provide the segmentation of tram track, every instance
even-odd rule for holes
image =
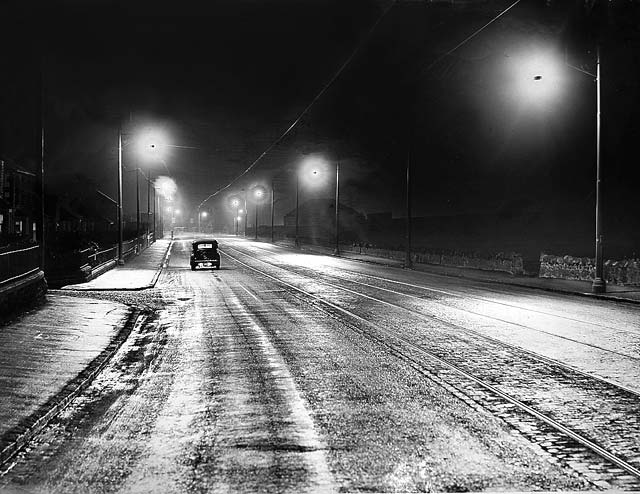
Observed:
[[[427,314],[414,308],[377,297],[333,283],[324,279],[323,283],[327,286],[395,308],[411,313],[418,317],[435,321],[476,337],[526,353],[544,362],[559,365],[590,378],[594,378],[622,389],[630,393],[640,396],[640,391],[598,375],[585,372],[575,367],[546,356],[524,349],[519,346],[498,339],[431,313]],[[538,328],[528,325],[454,306],[435,299],[429,299],[429,303],[457,311],[526,330],[546,335],[617,356],[640,362],[640,355],[621,352]],[[377,291],[382,291],[421,302],[425,301],[424,297],[358,281],[307,269],[292,269],[287,266],[287,270],[303,276],[312,277],[316,283],[319,279],[327,277]],[[613,331],[609,326],[567,317],[510,304],[506,304],[481,297],[471,296],[471,298],[501,305],[506,305],[514,309],[537,313]],[[357,274],[363,277],[376,279],[389,283],[395,283],[429,291],[450,294],[462,299],[465,294],[397,281],[368,274],[350,271],[351,274]],[[281,267],[275,263],[252,257],[255,261],[276,267]],[[235,248],[230,248],[243,256],[251,256]],[[638,334],[637,331],[626,331],[632,334]]]
[[[632,328],[616,327],[587,320],[570,317],[563,313],[553,312],[536,309],[472,294],[467,291],[463,292],[447,289],[436,288],[373,275],[365,272],[348,270],[341,267],[340,273],[367,278],[394,285],[398,285],[424,292],[461,299],[470,300],[548,317],[568,322],[619,333],[623,333],[640,336],[640,326]],[[490,317],[484,314],[465,308],[461,308],[431,297],[431,302],[442,306],[482,317]],[[557,337],[563,337],[558,334],[542,330],[535,327],[516,323],[512,321],[504,320],[497,317],[491,318],[510,324],[518,325],[526,329]],[[420,299],[424,298],[406,292],[394,290],[378,286],[368,285],[374,288],[384,290],[388,292]],[[335,278],[352,283],[367,286],[367,284],[342,276],[331,275]],[[429,276],[450,279],[450,277],[444,275],[429,273]],[[244,255],[248,255],[237,249],[231,248]],[[500,294],[505,293],[494,290],[488,290]],[[271,252],[261,249],[264,253],[271,254]],[[577,340],[570,340],[579,343],[583,343]],[[277,263],[271,262],[272,265],[277,266]],[[482,291],[488,291],[484,287]],[[265,262],[262,258],[258,260]]]
[[[374,321],[320,295],[314,294],[282,276],[284,268],[231,248],[237,255],[233,255],[225,249],[223,253],[236,263],[259,274],[284,287],[291,293],[315,308],[339,320],[349,328],[385,347],[390,352],[430,379],[444,386],[463,400],[501,418],[530,440],[538,445],[557,461],[561,461],[591,480],[594,485],[605,488],[609,486],[626,489],[640,487],[640,423],[637,418],[640,414],[640,405],[637,393],[572,368],[457,325],[454,329],[485,341],[482,345],[475,345],[460,339],[455,343],[460,351],[452,351],[452,345],[439,350],[439,345],[446,344],[442,339],[428,346],[421,335],[407,334]],[[573,387],[580,405],[563,407],[557,403],[542,405],[530,396],[515,393],[518,387],[531,388],[535,382],[542,383],[544,378],[550,381],[545,384],[549,389]],[[331,283],[319,278],[293,270],[294,275],[356,297],[363,297],[372,302],[385,305],[392,310],[402,311],[422,320],[435,319],[417,311]],[[478,372],[478,365],[495,358],[501,358],[512,363],[505,365],[508,376],[506,382],[490,372],[484,375]],[[605,402],[610,405],[600,412],[606,416],[607,409],[617,417],[618,424],[610,424],[602,431],[597,423],[583,427],[581,423],[590,421],[589,414],[602,409]],[[583,411],[582,402],[590,399],[595,401]],[[449,321],[437,320],[438,324],[454,327]],[[255,262],[270,267],[270,271],[256,267]],[[521,380],[516,387],[507,384],[510,380]],[[468,363],[480,359],[473,366]]]

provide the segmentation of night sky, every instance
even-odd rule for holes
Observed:
[[[173,145],[160,165],[137,157],[133,145],[125,146],[125,166],[170,175],[177,181],[182,208],[193,212],[199,202],[220,190],[205,206],[222,211],[227,196],[258,183],[277,183],[279,219],[293,207],[293,171],[304,157],[318,155],[341,162],[343,202],[364,214],[391,212],[394,217],[403,217],[407,155],[411,161],[415,216],[451,219],[446,229],[436,221],[416,224],[416,237],[431,245],[445,247],[464,238],[468,248],[510,249],[591,255],[595,176],[595,84],[592,78],[567,66],[565,62],[595,71],[594,32],[602,38],[603,163],[605,182],[605,236],[610,255],[627,256],[640,251],[640,215],[636,142],[640,136],[640,44],[638,2],[614,1],[609,13],[584,14],[579,3],[524,0],[450,55],[442,56],[513,3],[498,0],[452,4],[407,1],[390,4],[381,0],[149,1],[85,1],[9,2],[4,6],[3,55],[3,127],[0,153],[26,163],[33,158],[33,116],[37,114],[38,60],[42,57],[47,137],[47,190],[52,194],[79,194],[88,202],[93,187],[115,196],[118,124],[128,144],[142,128],[160,127]],[[282,137],[358,47],[357,53],[287,135]],[[466,227],[486,223],[493,226],[483,234],[465,235]],[[333,190],[329,184],[302,195],[331,197]],[[131,211],[131,180],[127,174],[125,209]],[[248,174],[241,174],[269,149]],[[387,11],[370,36],[371,27]],[[608,19],[595,27],[596,18]]]

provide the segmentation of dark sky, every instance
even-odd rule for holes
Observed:
[[[277,141],[252,171],[207,204],[215,209],[227,195],[257,183],[275,181],[283,196],[293,197],[291,174],[304,155],[319,154],[342,162],[343,196],[347,204],[367,214],[390,211],[396,216],[404,215],[405,162],[410,149],[416,216],[475,214],[532,214],[589,224],[592,220],[595,166],[595,84],[591,78],[564,65],[565,51],[569,62],[594,71],[592,44],[587,23],[574,3],[525,0],[449,56],[441,57],[511,4],[502,0],[467,1],[452,5],[412,1],[396,2],[368,39],[367,32],[389,4],[381,0],[149,1],[81,0],[61,2],[8,2],[5,19],[12,19],[3,35],[5,66],[17,68],[5,83],[5,115],[18,111],[23,119],[29,98],[20,94],[33,89],[31,60],[42,52],[45,79],[48,183],[52,193],[94,181],[105,192],[115,195],[116,138],[120,121],[128,143],[142,127],[161,127],[177,147],[170,148],[164,163],[178,184],[184,207],[191,210],[205,197],[229,184]],[[631,237],[640,215],[636,192],[638,177],[635,143],[640,134],[639,44],[637,2],[616,2],[603,38],[603,143],[610,225],[626,216],[613,235]],[[362,42],[360,50],[338,78],[285,138],[278,140]],[[29,154],[18,147],[5,118],[4,155]],[[144,165],[130,146],[125,148],[126,166]],[[281,214],[294,205],[286,199],[280,203]],[[332,189],[328,186],[314,193],[331,197]],[[166,173],[164,166],[156,165],[155,173]],[[537,86],[533,75],[543,76]]]

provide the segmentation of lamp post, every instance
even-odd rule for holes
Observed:
[[[123,222],[122,193],[123,164],[122,161],[122,131],[119,125],[118,134],[118,194],[117,199],[118,207],[117,211],[118,211],[117,217],[118,225],[118,265],[124,265],[123,252]]]
[[[601,188],[602,180],[601,145],[601,75],[600,42],[596,46],[596,74],[570,64],[565,53],[564,65],[594,79],[596,83],[596,135],[595,156],[596,174],[595,225],[595,273],[592,288],[593,293],[606,293],[606,281],[604,275],[603,245],[604,241],[602,227],[603,220],[602,213],[602,192]],[[546,91],[546,97],[557,96],[557,89],[562,86],[557,81],[562,79],[562,75],[564,71],[560,70],[562,66],[558,56],[554,54],[546,55],[542,52],[539,53],[528,53],[523,59],[528,60],[518,70],[526,69],[526,74],[519,73],[517,78],[524,96],[535,99],[536,104],[539,104],[540,93],[531,93],[530,89],[534,87],[531,83],[531,76],[538,91]],[[550,77],[543,77],[542,72],[550,72]],[[545,82],[548,78],[551,83],[545,87]]]
[[[207,216],[207,212],[205,211],[199,211],[198,216],[198,232],[200,233],[202,232],[201,225],[201,218],[206,218]]]
[[[271,189],[271,243],[274,243],[274,214],[275,196],[275,192],[274,183],[272,180]]]
[[[339,177],[340,165],[339,161],[336,161],[336,175],[335,198],[335,246],[334,255],[340,255],[339,242]]]
[[[600,43],[598,42],[596,46],[596,73],[594,74],[583,69],[569,64],[565,57],[565,65],[584,74],[594,78],[596,85],[596,158],[596,167],[595,230],[595,272],[594,279],[592,283],[592,293],[606,293],[606,280],[604,274],[604,254],[603,250],[604,238],[602,226],[603,221],[602,212],[602,189],[601,191],[602,177],[601,148],[601,72]]]
[[[412,208],[411,210],[412,202],[411,192],[410,173],[410,152],[407,152],[406,173],[406,247],[404,268],[411,269],[413,266],[411,252],[412,248],[411,244],[412,240]]]
[[[247,198],[247,191],[248,190],[244,189],[244,224],[243,235],[246,239],[247,233],[247,224],[248,219]]]
[[[300,172],[296,171],[296,183],[295,206],[295,248],[300,248],[299,239],[299,173]]]
[[[153,210],[153,233],[154,243],[157,239],[156,230],[156,203],[158,202],[157,195],[157,191],[155,185],[154,185],[153,189],[154,193]]]
[[[258,239],[258,207],[261,200],[265,196],[265,191],[263,187],[259,185],[255,187],[254,186],[252,195],[253,195],[255,211],[254,237],[254,240],[257,241]]]
[[[147,244],[149,244],[150,224],[150,194],[151,186],[150,173],[149,173],[146,178],[147,184],[147,211],[146,230],[146,234]]]
[[[136,227],[136,237],[135,244],[136,248],[135,251],[138,255],[140,251],[139,239],[140,223],[140,200],[139,179],[140,171],[139,167],[136,167]]]
[[[595,262],[595,276],[592,285],[592,293],[602,293],[606,292],[606,281],[604,277],[603,243],[602,222],[601,197],[601,89],[600,58],[600,48],[598,44],[597,50],[596,69],[596,150],[596,193],[595,216],[595,234],[596,238],[595,253],[596,257]]]
[[[235,209],[234,222],[234,226],[235,236],[238,236],[238,232],[239,228],[238,229],[239,213],[239,207],[240,203],[239,199],[235,198],[231,200],[231,207]]]

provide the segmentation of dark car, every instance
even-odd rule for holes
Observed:
[[[192,242],[192,250],[190,258],[190,262],[191,270],[195,270],[197,266],[206,267],[210,267],[218,269],[220,268],[220,255],[218,251],[218,242],[213,239],[202,239]]]

